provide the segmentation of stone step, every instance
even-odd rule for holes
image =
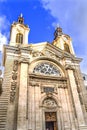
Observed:
[[[8,110],[6,109],[2,109],[4,108],[0,109],[0,112],[6,112]]]
[[[0,130],[5,130],[5,126],[0,126]]]
[[[4,119],[8,116],[6,115],[0,115],[0,119],[4,118]]]
[[[5,101],[6,102],[0,102],[0,106],[4,104],[7,105],[9,103]]]
[[[3,98],[1,95],[0,100],[8,99],[7,95],[6,94]],[[5,98],[5,96],[6,96],[6,97]]]
[[[3,109],[8,107],[8,104],[0,104],[0,106],[1,110],[3,107]]]
[[[6,121],[0,121],[0,125],[5,125],[6,123]]]
[[[8,101],[4,100],[6,101],[2,100],[4,101],[0,101],[0,106],[3,104],[8,104]]]
[[[0,130],[5,130],[5,127],[0,127]]]
[[[7,115],[7,112],[0,112],[1,117],[2,116]]]
[[[6,118],[2,118],[1,117],[0,122],[6,122]]]
[[[0,107],[0,111],[6,111],[7,109],[7,107],[2,107],[4,106]]]
[[[5,126],[0,126],[0,130],[5,130]]]

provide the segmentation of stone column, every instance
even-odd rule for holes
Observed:
[[[17,125],[17,130],[27,130],[27,118],[26,120],[27,114],[27,87],[28,83],[27,85],[28,77],[28,63],[21,63],[20,66],[20,78],[19,93],[19,97],[18,106],[18,110]]]
[[[67,69],[68,74],[69,78],[70,84],[72,94],[73,102],[74,100],[74,105],[75,109],[78,122],[79,126],[82,125],[84,125],[84,118],[81,106],[78,93],[76,84],[74,74],[72,69]]]

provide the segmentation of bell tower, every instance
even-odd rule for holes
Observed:
[[[72,41],[69,35],[65,34],[62,32],[62,28],[61,27],[57,27],[54,33],[54,37],[55,36],[52,44],[61,49],[65,51],[74,55],[75,55],[74,50],[72,45]]]
[[[11,26],[10,37],[10,45],[12,46],[16,46],[22,44],[28,44],[28,34],[30,30],[30,28],[26,25],[24,23],[24,19],[22,14],[18,17],[18,21],[13,23]]]

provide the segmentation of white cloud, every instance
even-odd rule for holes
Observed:
[[[65,33],[70,34],[72,38],[74,47],[77,55],[83,57],[84,61],[82,62],[81,67],[83,72],[87,73],[87,57],[86,59],[87,51],[87,0],[41,0],[43,6],[45,10],[49,11],[50,13],[55,19],[54,23],[51,24],[54,26],[57,24],[61,24],[60,25],[63,29]]]
[[[0,51],[2,51],[2,49],[3,45],[8,43],[8,39],[9,31],[8,33],[9,22],[6,17],[7,16],[2,15],[1,17],[0,15]]]
[[[1,15],[0,18],[0,32],[4,32],[2,31],[7,32],[9,24],[10,24],[5,15]]]
[[[7,40],[8,41],[6,36],[0,33],[0,51],[2,51],[4,43],[5,44],[7,44]]]

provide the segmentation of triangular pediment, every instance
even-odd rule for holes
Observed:
[[[57,47],[56,47],[53,45],[47,42],[42,42],[44,43],[31,44],[26,47],[23,48],[25,48],[30,51],[31,51],[32,56],[35,57],[46,56],[44,57],[54,58],[58,60],[58,59],[66,57],[69,58],[75,57],[73,55],[64,51]]]

